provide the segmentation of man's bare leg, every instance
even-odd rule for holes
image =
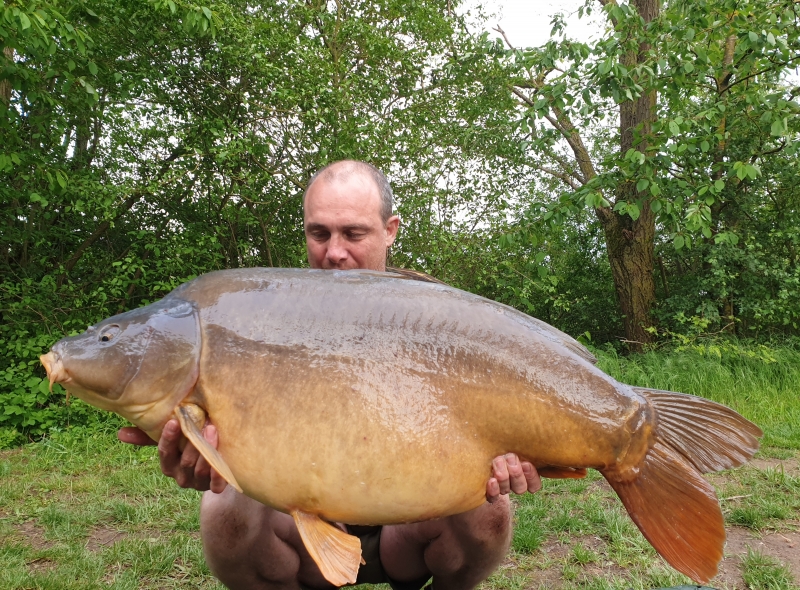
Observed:
[[[299,590],[301,583],[308,588],[328,589],[333,587],[324,579],[305,548],[291,517],[271,509],[228,488],[221,494],[205,493],[201,504],[201,531],[206,559],[212,572],[224,584],[233,590]],[[383,527],[381,539],[381,560],[388,577],[398,581],[415,581],[433,574],[435,590],[467,590],[476,586],[490,575],[502,561],[508,549],[511,537],[510,503],[505,495],[492,504],[487,503],[472,511],[446,518],[421,523]]]
[[[489,576],[502,562],[508,550],[512,535],[512,521],[508,496],[502,496],[493,503],[487,503],[469,512],[441,519],[407,525],[385,526],[382,531],[380,551],[384,571],[391,579],[399,581],[416,581],[427,575],[433,575],[433,590],[468,590],[474,588]]]
[[[334,588],[324,578],[305,548],[291,516],[271,509],[256,501],[235,491],[229,486],[221,493],[204,492],[201,504],[201,533],[206,560],[212,572],[224,585],[233,590],[300,590],[301,583],[310,588],[327,589]]]

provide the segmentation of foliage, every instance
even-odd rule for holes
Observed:
[[[791,2],[706,0],[699,2],[668,2],[656,16],[640,14],[633,3],[600,2],[610,27],[592,43],[578,43],[563,36],[563,21],[554,20],[554,38],[542,47],[507,50],[519,71],[513,90],[523,112],[518,124],[525,129],[534,167],[563,187],[548,199],[532,203],[532,209],[558,233],[564,220],[585,208],[595,212],[606,233],[606,243],[611,262],[630,269],[615,280],[622,305],[626,286],[638,276],[645,287],[648,275],[663,280],[659,318],[674,328],[678,312],[710,318],[712,326],[736,320],[744,330],[797,331],[797,260],[792,228],[798,227],[795,179],[797,168],[797,89],[785,78],[800,59],[796,6]],[[633,129],[616,129],[630,108],[653,112]],[[624,242],[631,248],[641,239],[640,256],[626,263]],[[768,283],[753,291],[753,275],[763,271]],[[597,10],[597,4],[588,1],[580,11]],[[784,315],[775,309],[792,298]],[[659,269],[649,253],[658,248]],[[650,320],[645,315],[635,319],[645,327]],[[616,231],[620,223],[629,233]],[[634,138],[625,143],[628,130]],[[641,102],[650,95],[652,104]]]
[[[645,26],[626,3],[604,8],[613,26],[594,44],[576,43],[558,34],[541,48],[508,51],[499,41],[469,31],[483,24],[431,0],[409,3],[229,1],[212,4],[165,1],[6,0],[0,18],[0,445],[71,424],[94,423],[99,417],[80,403],[67,406],[58,385],[51,394],[37,359],[54,341],[111,315],[156,300],[195,275],[230,266],[305,266],[300,196],[311,173],[329,161],[349,157],[370,161],[389,173],[404,226],[391,255],[392,264],[425,270],[452,284],[517,307],[591,343],[619,342],[628,318],[619,305],[606,231],[595,216],[619,186],[636,185],[641,198],[616,200],[617,213],[632,219],[648,207],[655,213],[656,335],[663,340],[725,330],[759,338],[797,333],[800,293],[798,282],[795,94],[783,76],[796,57],[797,34],[791,11],[777,0],[746,2],[735,15],[726,0],[666,3],[662,17]],[[658,89],[658,108],[645,151],[618,152],[613,108],[651,88]],[[594,176],[581,173],[562,131],[548,125],[554,108],[570,119],[594,165]],[[639,67],[624,65],[634,37],[651,43]],[[728,77],[725,58],[731,34],[735,41]]]

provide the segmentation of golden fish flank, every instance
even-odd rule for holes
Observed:
[[[468,511],[482,503],[493,457],[514,451],[548,477],[582,477],[588,467],[601,470],[644,535],[672,566],[701,583],[715,575],[725,537],[722,516],[713,490],[700,474],[741,465],[755,454],[762,431],[730,409],[702,398],[625,386],[596,368],[591,353],[565,333],[508,307],[439,283],[418,281],[393,273],[283,269],[241,269],[210,273],[181,286],[158,303],[104,320],[82,335],[59,341],[42,360],[52,380],[93,405],[121,414],[157,440],[165,423],[176,415],[185,434],[229,483],[261,502],[293,515],[304,542],[327,579],[337,585],[354,582],[361,555],[358,540],[325,523],[386,524],[417,521]],[[217,426],[220,442],[216,451],[199,434],[206,418]],[[505,420],[511,407],[517,419]]]

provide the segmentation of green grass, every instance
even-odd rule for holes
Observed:
[[[751,590],[789,590],[796,587],[789,569],[773,558],[754,551],[748,551],[743,563],[743,578]]]
[[[734,409],[760,426],[765,432],[763,446],[787,449],[800,449],[800,351],[790,347],[769,348],[762,346],[722,342],[688,347],[669,352],[651,352],[631,357],[620,357],[612,351],[598,350],[599,367],[620,381],[632,385],[689,393],[717,401]]]
[[[204,562],[199,536],[199,493],[181,489],[160,473],[154,447],[139,448],[117,442],[113,428],[103,430],[71,429],[17,449],[0,452],[0,590],[25,589],[221,589]],[[800,458],[800,354],[790,349],[726,348],[717,351],[709,347],[623,358],[602,351],[599,355],[602,367],[628,383],[699,394],[729,404],[764,427],[767,444],[758,455],[776,465],[759,468],[749,466],[727,473],[712,475],[728,525],[758,535],[797,530],[800,519],[800,474],[782,469],[778,461],[795,462]],[[634,526],[615,495],[597,472],[581,480],[545,480],[542,492],[516,498],[515,533],[508,562],[481,586],[481,590],[561,589],[566,590],[638,590],[687,584],[691,582],[664,564]],[[740,558],[741,589],[780,590],[799,588],[788,567],[768,554],[749,551]]]
[[[221,589],[205,564],[199,539],[199,492],[181,489],[159,473],[155,447],[138,448],[117,442],[113,432],[97,432],[75,429],[13,451],[0,452],[0,564],[0,588],[82,589],[103,588],[125,589],[188,588]]]

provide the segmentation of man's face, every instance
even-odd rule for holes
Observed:
[[[380,217],[381,201],[377,186],[371,178],[361,174],[353,173],[341,180],[337,179],[330,182],[321,178],[313,183],[306,196],[304,207],[304,225],[309,263],[312,269],[364,269],[385,271],[387,248],[394,242],[400,219],[393,215],[385,224]]]

